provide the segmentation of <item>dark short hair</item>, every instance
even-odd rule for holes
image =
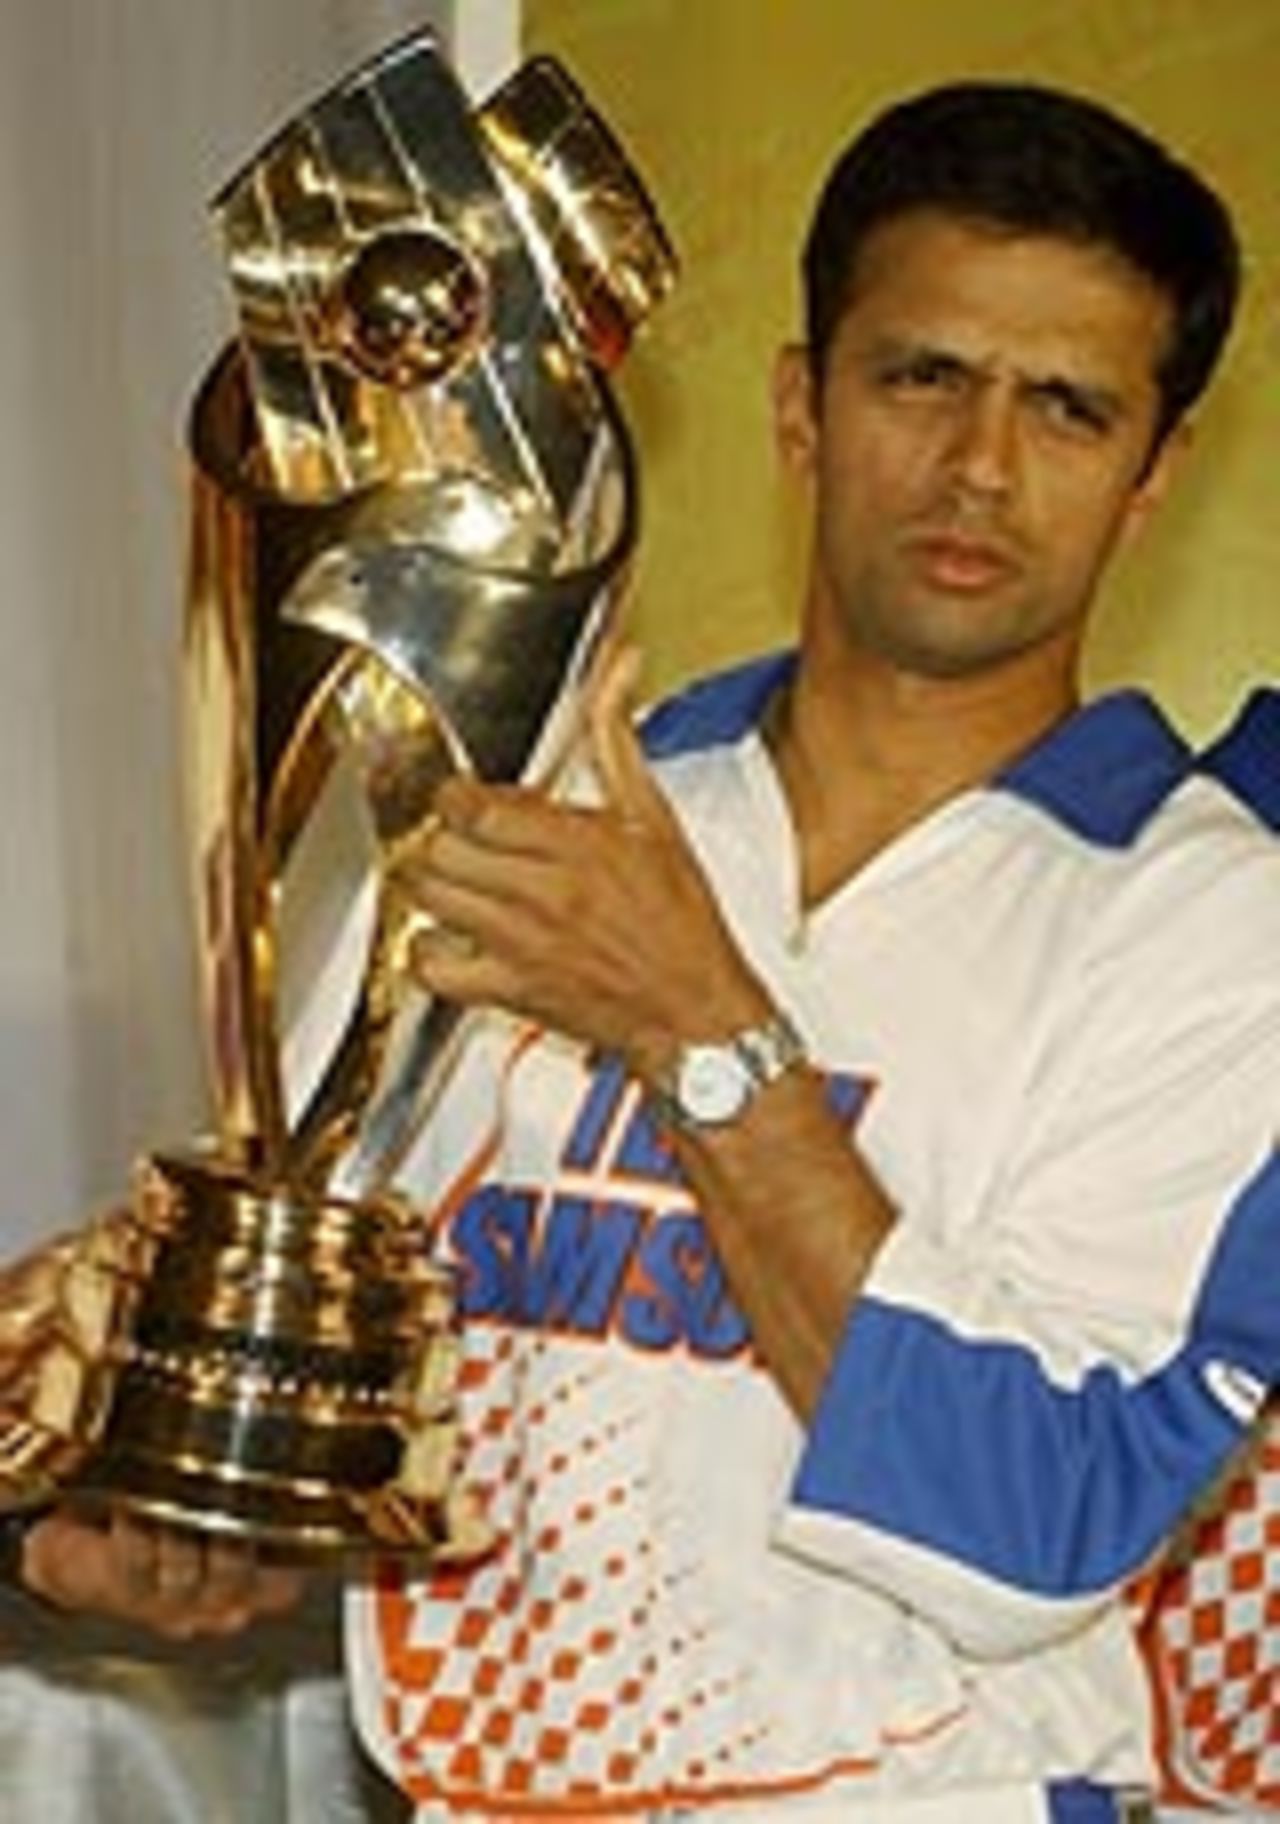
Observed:
[[[803,264],[807,338],[815,371],[821,377],[831,339],[850,297],[859,251],[873,228],[912,210],[930,209],[1019,232],[1108,247],[1153,281],[1173,306],[1174,335],[1156,376],[1162,397],[1158,437],[1164,436],[1200,395],[1212,374],[1232,321],[1240,284],[1240,251],[1229,211],[1207,183],[1144,132],[1089,99],[1031,83],[961,82],[929,90],[887,109],[852,141],[834,165],[820,195],[806,241]]]

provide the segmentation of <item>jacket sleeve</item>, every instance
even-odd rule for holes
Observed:
[[[992,1176],[988,1212],[960,1241],[944,1239],[904,1211],[849,1319],[777,1526],[776,1545],[878,1589],[933,1621],[970,1657],[1009,1659],[1085,1625],[1150,1559],[1253,1421],[1269,1384],[1280,1379],[1280,1166],[1273,1145],[1280,1114],[1280,941],[1274,872],[1259,881],[1175,904],[1155,936],[1145,907],[1099,936],[1093,960],[1064,1004],[1053,1046],[1028,1097],[1017,1143]]]

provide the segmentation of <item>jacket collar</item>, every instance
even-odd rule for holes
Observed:
[[[992,786],[1037,807],[1083,840],[1105,847],[1124,847],[1135,839],[1157,808],[1194,767],[1193,755],[1148,697],[1137,691],[1122,691],[1089,704],[1058,725],[991,781]],[[641,728],[646,751],[655,759],[735,743],[756,727],[773,693],[794,674],[798,657],[792,650],[753,660],[699,680],[654,708]],[[1277,701],[1275,739],[1280,741],[1280,705]]]

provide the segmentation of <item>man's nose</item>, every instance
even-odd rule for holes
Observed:
[[[1009,492],[1015,479],[1017,463],[1017,402],[1011,391],[989,380],[971,388],[956,415],[949,454],[951,471],[956,483],[973,494],[1003,496]]]

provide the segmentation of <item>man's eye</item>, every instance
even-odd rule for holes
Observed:
[[[904,393],[926,393],[936,391],[959,391],[965,379],[965,371],[960,363],[945,357],[923,355],[886,363],[880,374],[882,384],[892,391]]]
[[[1052,383],[1034,390],[1034,399],[1041,412],[1049,422],[1071,431],[1096,436],[1104,435],[1111,427],[1111,415],[1103,405],[1072,387]]]

